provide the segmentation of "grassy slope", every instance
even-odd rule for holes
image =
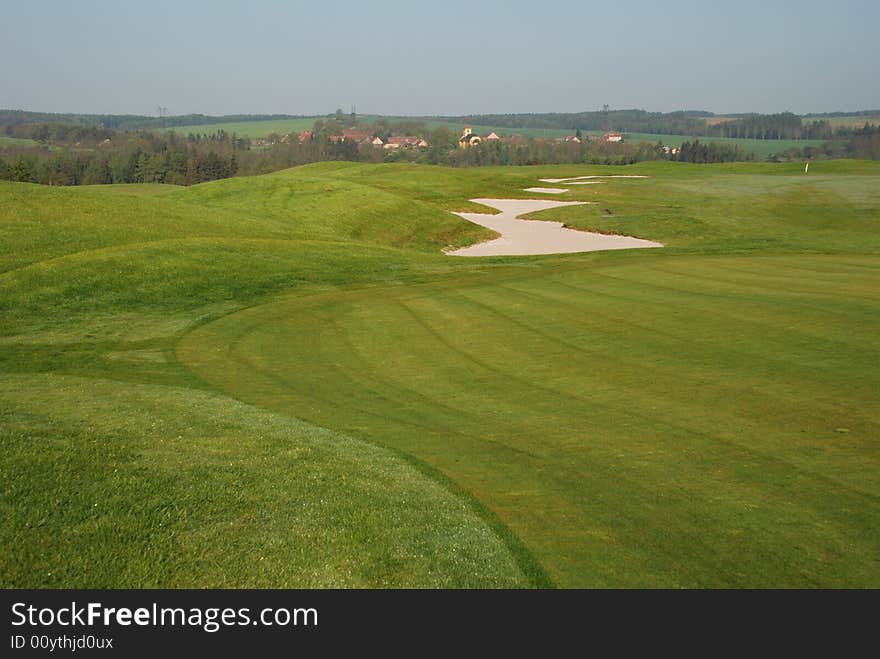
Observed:
[[[0,377],[0,395],[3,399],[4,486],[0,527],[5,546],[17,548],[0,557],[3,587],[329,587],[511,587],[528,583],[505,544],[468,506],[400,458],[340,434],[241,404],[224,396],[177,387],[120,383],[105,379],[46,374]]]
[[[3,255],[0,296],[3,419],[0,425],[5,453],[2,496],[4,546],[27,546],[0,561],[0,582],[5,586],[460,586],[519,586],[544,583],[542,573],[492,514],[391,452],[249,407],[213,392],[176,362],[172,348],[183,331],[208,319],[251,304],[273,291],[423,280],[448,259],[392,249],[358,222],[377,222],[403,204],[378,191],[366,195],[354,184],[323,182],[343,188],[358,198],[365,216],[255,214],[211,207],[212,191],[114,187],[59,190],[23,184],[0,184]],[[464,241],[477,234],[462,220],[427,207],[422,224],[435,217],[437,236],[454,238],[456,224]],[[300,239],[329,222],[337,226],[337,240],[359,230],[369,242],[349,244]],[[298,194],[314,182],[289,176]],[[192,202],[180,198],[181,191],[193,194]],[[268,188],[254,189],[261,199]]]
[[[62,554],[106,555],[111,546],[126,569],[89,578],[69,563],[65,585],[387,585],[543,584],[534,554],[559,585],[876,585],[877,523],[875,363],[877,318],[877,166],[834,162],[804,178],[796,166],[680,166],[658,163],[631,168],[554,167],[464,170],[327,163],[265,177],[219,182],[190,189],[120,188],[53,190],[20,184],[0,185],[0,239],[5,247],[0,287],[5,442],[12,457],[4,469],[5,542],[36,538],[34,553],[2,563],[4,584],[43,585]],[[437,255],[440,247],[486,236],[443,212],[478,196],[518,196],[539,178],[615,172],[647,173],[653,178],[574,188],[564,197],[602,203],[554,212],[576,226],[629,231],[669,243],[666,250],[516,259],[452,259]],[[314,480],[324,473],[332,517],[291,514],[291,501],[313,501],[288,470]],[[392,453],[350,440],[352,435],[419,458],[414,472]],[[407,474],[349,480],[356,455],[376,474]],[[218,506],[227,491],[234,493],[236,524]],[[330,539],[331,550],[320,564],[305,554]],[[221,391],[284,414],[279,416],[230,401]],[[89,510],[98,494],[112,501],[103,517]],[[291,415],[337,429],[335,435],[289,419]],[[100,465],[93,482],[81,479],[83,469]],[[162,431],[131,420],[148,414]],[[124,541],[112,540],[106,528],[122,528]],[[420,489],[433,493],[427,502],[408,493]],[[45,481],[46,464],[57,470],[54,482]],[[458,500],[426,474],[466,497]],[[269,566],[253,567],[268,550]],[[134,516],[155,532],[143,535]]]
[[[0,240],[5,248],[0,256],[0,271],[86,250],[172,239],[214,238],[284,240],[357,240],[376,245],[436,251],[437,245],[473,243],[488,236],[490,232],[424,205],[415,206],[408,200],[354,183],[309,176],[307,168],[295,176],[283,172],[262,177],[232,179],[186,189],[163,186],[97,186],[78,188],[56,188],[0,182],[4,203],[0,208]]]

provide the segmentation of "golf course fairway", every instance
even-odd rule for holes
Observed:
[[[870,294],[880,280],[880,259],[815,256],[730,258],[724,256],[560,264],[531,273],[416,286],[372,289],[281,300],[230,315],[187,334],[178,347],[179,358],[212,384],[245,401],[365,437],[409,454],[439,470],[490,508],[530,548],[558,585],[581,587],[822,585],[828,579],[854,585],[874,580],[870,557],[878,544],[870,521],[876,518],[880,473],[864,457],[878,435],[876,321],[864,324]],[[841,326],[861,328],[842,337]]]
[[[26,184],[0,184],[0,401],[3,450],[0,537],[9,551],[0,560],[4,587],[687,587],[880,587],[880,173],[876,162],[816,162],[807,177],[801,163],[697,166],[663,162],[614,167],[582,165],[457,169],[415,165],[330,163],[194,186],[101,186],[57,190]],[[603,184],[574,186],[553,199],[583,202],[529,215],[579,229],[656,241],[663,248],[532,256],[463,258],[443,254],[496,236],[452,213],[492,213],[471,199],[532,199],[541,180],[603,175]]]

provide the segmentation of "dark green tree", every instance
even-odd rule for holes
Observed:
[[[11,164],[7,166],[7,176],[8,180],[20,182],[37,182],[36,173],[36,164],[34,159],[20,154]]]
[[[84,172],[82,180],[82,184],[86,185],[107,184],[112,183],[108,159],[104,155],[99,155],[90,161]]]

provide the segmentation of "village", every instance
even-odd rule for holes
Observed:
[[[326,137],[330,143],[338,144],[346,142],[355,144],[359,147],[371,147],[388,151],[397,151],[403,149],[426,149],[431,145],[424,137],[409,135],[391,135],[383,140],[375,131],[352,129],[343,129],[340,134],[332,134]],[[466,125],[457,141],[459,149],[466,149],[486,143],[518,144],[529,138],[522,135],[513,134],[502,137],[493,131],[485,135],[475,133],[472,126]],[[559,138],[532,138],[545,141],[569,143],[595,142],[618,143],[624,141],[623,133],[611,131],[600,136],[596,135],[583,136],[578,133]],[[267,138],[252,140],[252,146],[265,147],[278,143],[287,144],[297,141],[302,144],[317,139],[315,130],[303,130],[297,134],[291,133],[279,136],[272,135]]]

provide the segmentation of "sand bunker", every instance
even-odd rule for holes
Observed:
[[[569,190],[562,188],[533,187],[524,189],[524,191],[531,192],[550,194],[559,194],[564,193],[569,191]]]
[[[501,210],[499,215],[472,213],[455,213],[467,220],[494,230],[501,234],[500,238],[448,252],[449,255],[466,256],[526,255],[569,253],[621,249],[663,247],[661,243],[625,236],[600,234],[564,228],[562,223],[549,221],[533,221],[516,219],[520,216],[537,211],[572,205],[582,205],[588,202],[566,202],[547,200],[474,199],[470,201]]]
[[[541,182],[550,183],[561,183],[568,184],[575,181],[590,179],[617,178],[633,178],[640,179],[649,177],[642,175],[591,175],[589,176],[583,176],[554,179],[540,179]]]

